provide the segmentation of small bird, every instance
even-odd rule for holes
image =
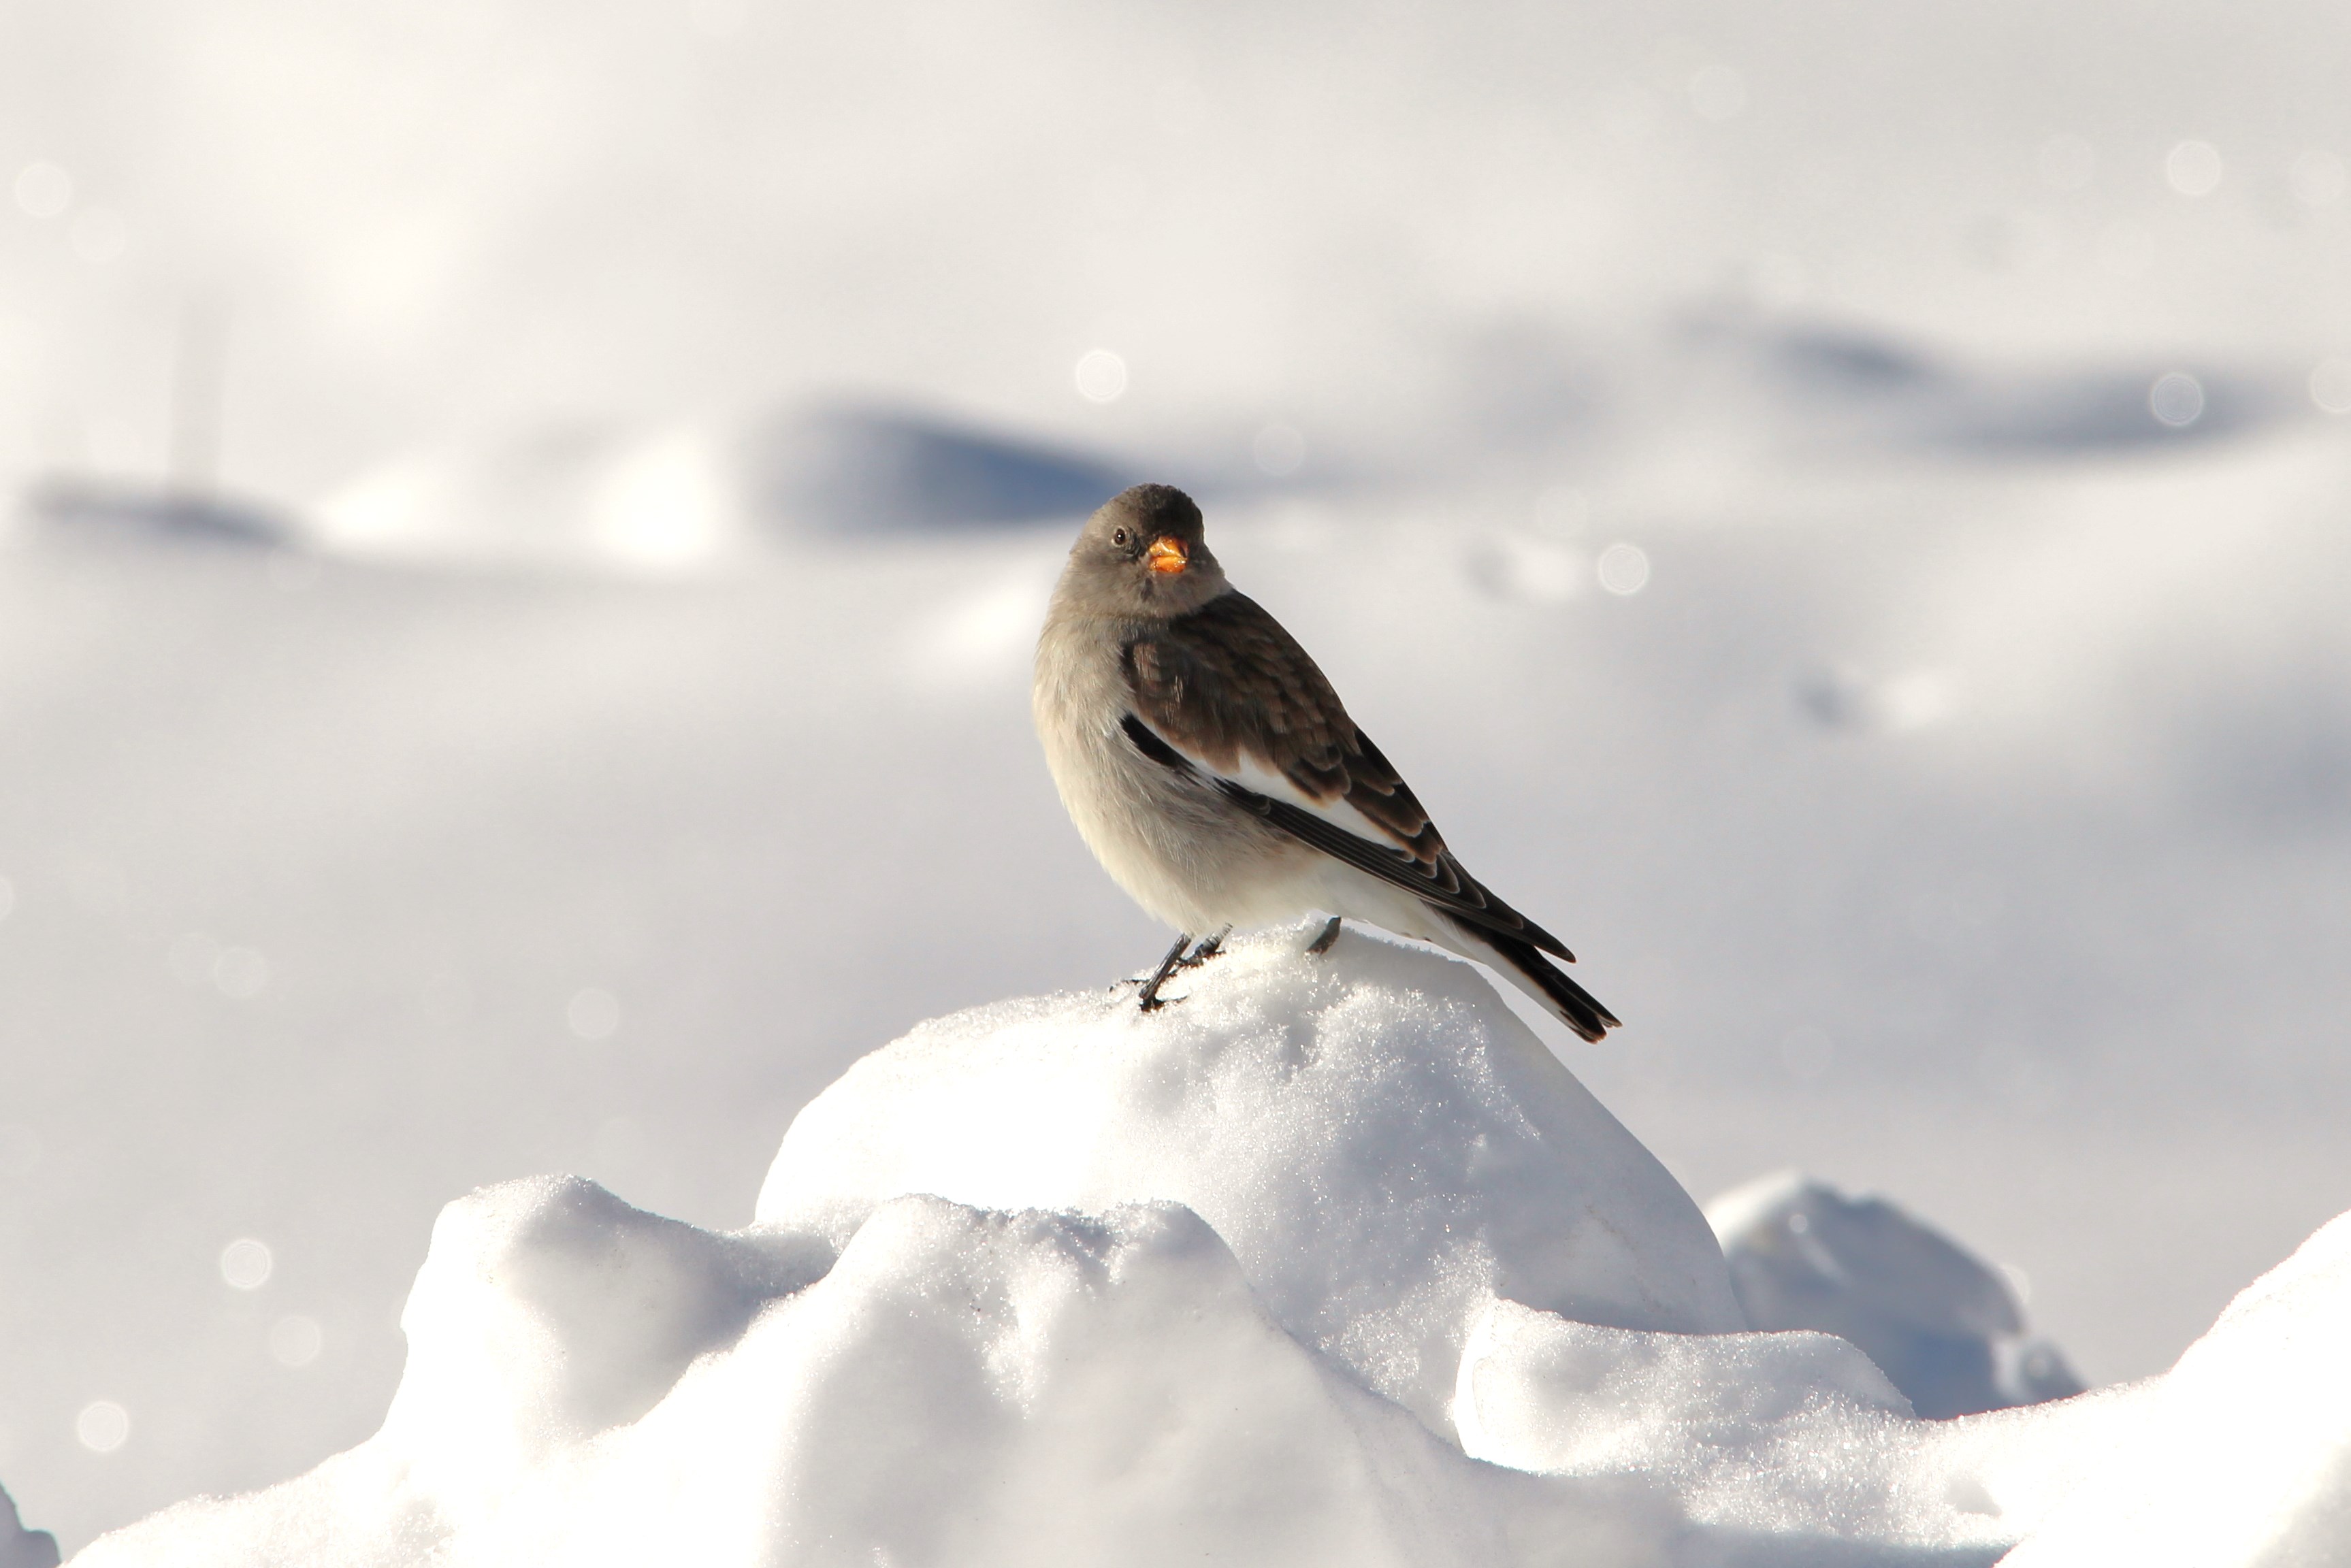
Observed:
[[[1095,511],[1078,538],[1056,587],[1038,646],[1032,698],[1035,721],[1062,801],[1089,846],[1121,888],[1181,935],[1140,994],[1147,1011],[1171,973],[1211,957],[1232,927],[1276,923],[1315,910],[1332,916],[1308,951],[1326,951],[1345,918],[1358,918],[1490,965],[1584,1040],[1597,1041],[1620,1020],[1543,956],[1574,961],[1565,946],[1495,897],[1458,862],[1404,779],[1353,722],[1312,658],[1269,612],[1233,587],[1205,543],[1201,510],[1182,490],[1157,484],[1130,487]]]

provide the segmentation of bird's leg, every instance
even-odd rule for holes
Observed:
[[[1142,988],[1139,997],[1140,1010],[1152,1011],[1163,1004],[1157,995],[1159,988],[1176,970],[1190,940],[1189,933],[1179,933],[1177,938]]]
[[[1215,934],[1204,939],[1181,962],[1179,967],[1187,969],[1199,967],[1220,954],[1222,943],[1232,928],[1229,925]]]
[[[1320,956],[1328,952],[1333,945],[1341,931],[1343,917],[1333,915],[1304,950],[1307,955]]]

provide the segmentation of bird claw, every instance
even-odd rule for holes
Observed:
[[[1333,945],[1340,933],[1343,917],[1333,915],[1315,938],[1304,950],[1307,955],[1318,956],[1327,953]]]
[[[1191,939],[1188,933],[1180,935],[1149,978],[1143,983],[1138,1000],[1139,1009],[1144,1012],[1155,1011],[1169,999],[1159,996],[1160,988],[1169,977],[1179,970],[1198,967],[1220,954],[1224,938],[1232,927],[1228,927],[1204,939],[1186,955],[1186,949]]]
[[[1189,933],[1180,933],[1176,940],[1143,986],[1138,1000],[1140,1010],[1149,1013],[1163,1005],[1158,996],[1159,988],[1176,970],[1190,940]]]
[[[1216,934],[1204,939],[1186,956],[1179,960],[1177,967],[1185,969],[1196,968],[1220,956],[1224,940],[1232,928],[1228,926]]]

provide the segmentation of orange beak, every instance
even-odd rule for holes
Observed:
[[[1178,539],[1164,536],[1154,540],[1146,552],[1149,568],[1154,573],[1175,573],[1184,571],[1188,564],[1187,551],[1184,544]]]

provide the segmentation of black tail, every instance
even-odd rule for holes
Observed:
[[[1574,1032],[1588,1042],[1600,1042],[1610,1029],[1622,1023],[1577,982],[1549,961],[1532,944],[1489,929],[1456,924],[1465,936],[1493,951],[1500,967],[1505,968]]]

